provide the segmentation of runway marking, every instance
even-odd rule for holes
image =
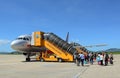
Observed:
[[[86,68],[81,71],[81,72],[76,74],[73,78],[80,78],[80,75],[84,73],[87,69],[87,66]]]

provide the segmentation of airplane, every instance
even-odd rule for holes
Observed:
[[[30,61],[30,56],[36,55],[36,52],[40,52],[44,50],[46,50],[46,48],[44,47],[37,47],[31,46],[31,40],[32,36],[30,35],[19,35],[21,36],[17,36],[19,37],[17,38],[11,42],[11,48],[15,50],[23,53],[23,55],[27,56],[26,57],[26,61]]]
[[[42,52],[48,50],[47,48],[43,47],[39,47],[31,46],[31,42],[32,38],[31,40],[32,36],[33,35],[21,35],[16,38],[16,39],[11,42],[11,48],[22,53],[24,53],[22,54],[26,56],[26,61],[30,61],[32,59],[29,57],[36,55],[37,52]],[[78,47],[80,48],[84,51],[86,52],[87,50],[85,47],[77,43],[74,45],[72,46],[75,47],[73,46]],[[68,43],[69,33],[68,31],[66,38],[66,43],[67,41]],[[105,46],[102,44],[100,45],[95,45],[98,46]]]
[[[19,52],[24,53],[22,54],[26,56],[26,61],[30,61],[31,60],[30,56],[32,56],[36,55],[37,52],[40,52],[48,50],[47,48],[43,47],[37,47],[31,46],[31,41],[32,35],[21,35],[19,36],[14,40],[11,42],[11,48]],[[69,33],[68,31],[66,38],[66,42],[68,42]]]

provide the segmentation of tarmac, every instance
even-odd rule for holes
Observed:
[[[80,76],[78,77],[81,78],[120,78],[120,55],[114,55],[114,64],[113,65],[109,64],[107,65],[109,66],[101,66],[96,63],[94,65],[90,65],[90,67],[86,70],[88,71],[86,71]]]
[[[86,64],[86,65],[82,67],[83,66],[76,66],[76,64],[74,63],[65,62],[61,63],[57,62],[41,62],[37,61],[25,62],[24,59],[25,61],[25,56],[21,55],[0,55],[0,78],[120,78],[120,66],[119,68],[120,64],[120,55],[114,55],[115,59],[114,61],[114,65],[102,66],[96,64],[98,63],[94,63],[94,65]]]

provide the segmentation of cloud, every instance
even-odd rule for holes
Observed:
[[[0,38],[0,47],[1,45],[5,45],[11,42],[9,41],[11,40],[1,40]]]

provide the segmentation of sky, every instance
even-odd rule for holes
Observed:
[[[67,32],[69,32],[69,42],[73,42],[71,41],[77,42],[84,46],[100,44],[107,44],[107,46],[99,47],[93,47],[91,48],[87,47],[88,50],[92,50],[96,51],[101,50],[105,50],[111,48],[120,48],[120,35],[119,37],[120,31],[120,0],[0,0],[0,51],[9,51],[7,52],[13,51],[10,46],[10,43],[20,35],[26,34],[30,34],[35,31],[52,32],[54,33],[63,39],[67,38],[66,37]]]

